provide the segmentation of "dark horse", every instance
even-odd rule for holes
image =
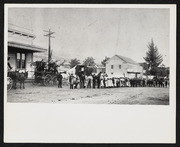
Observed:
[[[28,72],[22,73],[18,72],[20,71],[15,71],[13,72],[8,72],[8,77],[12,77],[11,78],[13,81],[13,85],[16,90],[17,86],[17,82],[21,83],[20,84],[20,90],[23,85],[23,89],[25,89],[25,88],[24,84],[26,79],[27,79],[28,75]]]

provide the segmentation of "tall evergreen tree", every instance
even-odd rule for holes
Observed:
[[[149,69],[151,74],[156,75],[156,70],[158,66],[162,63],[163,59],[161,54],[159,54],[157,46],[156,47],[153,41],[153,38],[150,43],[148,45],[148,49],[149,49],[146,53],[146,57],[144,57],[144,59],[148,65],[148,69]]]

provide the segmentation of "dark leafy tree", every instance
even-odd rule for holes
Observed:
[[[88,57],[83,61],[83,65],[88,66],[94,66],[95,64],[95,59],[92,57]]]
[[[110,59],[109,57],[105,57],[105,60],[104,58],[102,62],[101,60],[101,64],[105,66],[106,66],[106,61]]]
[[[146,53],[146,57],[144,57],[144,59],[146,62],[148,66],[148,69],[152,75],[157,75],[157,73],[159,73],[158,69],[157,67],[162,63],[163,59],[161,54],[159,54],[157,46],[156,47],[153,41],[153,38],[150,43],[148,45],[148,49],[149,49]]]
[[[70,63],[69,61],[70,64],[70,68],[72,68],[77,65],[80,64],[80,60],[76,58],[72,59],[71,59]]]
[[[164,77],[169,77],[169,68],[164,66],[160,66],[162,67],[158,67],[160,71],[160,72],[159,76]]]
[[[150,73],[148,69],[148,64],[144,62],[143,63],[139,63],[141,67],[142,65],[143,69],[144,71],[145,69],[145,74],[148,75],[150,75]]]
[[[154,68],[151,68],[150,73],[152,75],[160,76],[161,75],[161,71],[160,68],[156,67],[152,67]]]
[[[96,68],[93,66],[89,67],[88,66],[85,70],[87,76],[91,75],[91,74],[96,72]]]

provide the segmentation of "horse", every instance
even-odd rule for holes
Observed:
[[[22,86],[24,90],[25,88],[25,83],[24,85],[26,78],[27,80],[28,74],[28,72],[22,73],[24,72],[15,71],[13,72],[8,72],[8,76],[11,77],[12,81],[13,79],[13,85],[15,89],[17,88],[17,84],[19,81],[20,85],[20,90]]]
[[[19,79],[18,79],[20,83],[20,90],[23,83],[23,89],[25,89],[25,85],[24,87],[25,83],[24,85],[26,78],[27,80],[28,74],[28,72],[24,72],[26,73],[19,73]]]

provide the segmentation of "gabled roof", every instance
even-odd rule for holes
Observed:
[[[131,59],[130,58],[119,55],[114,55],[116,56],[124,61],[124,62],[132,64],[139,65],[138,63]]]

